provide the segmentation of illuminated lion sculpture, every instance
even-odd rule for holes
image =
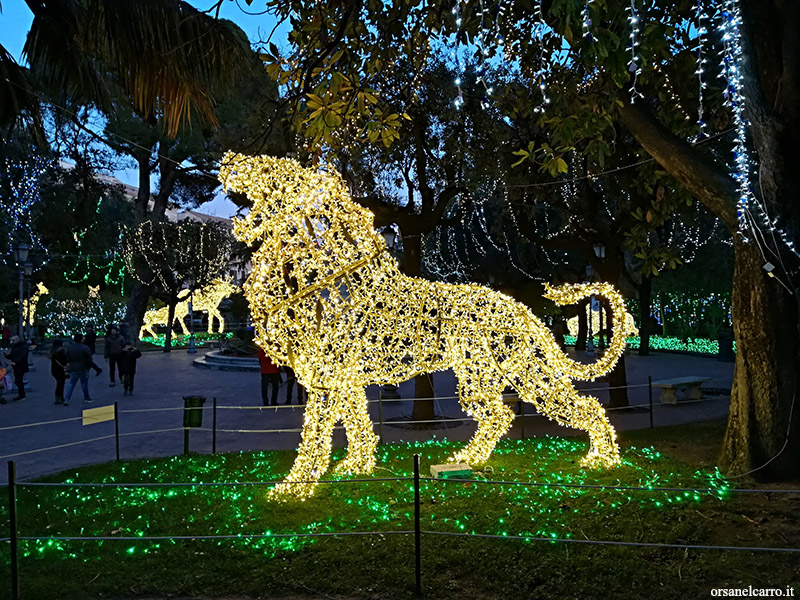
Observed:
[[[503,388],[512,384],[523,400],[533,403],[539,412],[564,425],[585,430],[592,445],[583,465],[612,467],[620,462],[614,431],[597,399],[577,394],[571,379],[591,380],[611,370],[625,346],[625,312],[622,297],[608,284],[570,285],[548,289],[547,297],[560,304],[572,303],[591,294],[604,295],[612,305],[615,334],[608,352],[594,364],[580,364],[565,357],[547,328],[526,307],[507,296],[481,286],[436,283],[402,275],[373,226],[373,213],[352,201],[340,175],[306,168],[294,160],[229,154],[223,158],[219,176],[227,190],[247,195],[253,204],[248,215],[234,222],[235,237],[255,247],[253,270],[244,288],[251,307],[257,342],[276,363],[290,365],[309,393],[299,453],[285,481],[271,490],[272,498],[308,497],[329,466],[334,424],[341,419],[346,429],[348,455],[335,469],[340,473],[368,473],[374,469],[377,440],[369,417],[365,386],[376,383],[398,383],[422,373],[453,369],[458,379],[460,401],[465,411],[479,422],[474,438],[451,459],[477,465],[487,460],[500,437],[509,429],[515,414],[502,401]]]

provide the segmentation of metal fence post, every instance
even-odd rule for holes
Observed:
[[[116,461],[120,461],[120,447],[119,424],[119,417],[118,402],[114,402],[114,411],[115,433],[115,443],[116,457]]]
[[[384,443],[383,432],[383,423],[382,400],[382,392],[379,386],[379,399],[378,397],[379,403],[379,443],[382,444]]]
[[[414,454],[414,492],[415,514],[414,528],[415,532],[415,590],[417,595],[422,595],[421,582],[421,538],[420,515],[420,458],[419,454]]]
[[[213,398],[212,419],[212,454],[216,454],[216,438],[217,416],[217,398],[215,397]]]
[[[652,376],[648,375],[648,383],[649,405],[649,425],[651,429],[654,428],[653,413],[653,408],[652,385]]]
[[[16,486],[15,461],[8,461],[8,484],[9,506],[9,533],[11,548],[10,567],[11,565],[11,596],[12,600],[19,600],[20,595],[19,582],[18,555],[18,532],[16,512]]]

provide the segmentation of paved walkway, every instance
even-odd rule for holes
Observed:
[[[173,455],[183,453],[183,395],[207,396],[202,430],[191,431],[190,450],[204,453],[211,452],[212,398],[217,397],[217,452],[296,448],[303,416],[303,406],[261,408],[259,374],[211,371],[195,368],[184,349],[170,353],[148,352],[139,360],[135,396],[125,398],[120,384],[110,388],[106,364],[100,377],[89,376],[93,404],[83,404],[80,389],[76,389],[69,407],[53,405],[54,384],[46,357],[35,356],[36,371],[29,374],[32,390],[25,401],[14,403],[10,399],[14,394],[7,394],[8,404],[0,405],[0,456],[4,464],[11,454],[16,462],[19,480],[73,467],[112,460],[115,454],[114,422],[83,426],[80,417],[84,408],[119,403],[120,454],[123,459]],[[618,431],[649,427],[647,376],[655,380],[686,375],[711,377],[705,388],[730,389],[734,364],[693,356],[663,353],[649,357],[627,356],[629,402],[639,408],[608,412]],[[456,399],[456,382],[451,372],[435,374],[436,414],[457,419],[447,430],[424,431],[383,423],[382,431],[385,442],[426,439],[434,435],[454,440],[467,440],[476,427],[460,408]],[[655,426],[663,426],[726,417],[729,397],[713,396],[698,402],[681,402],[677,406],[659,405],[658,388],[653,389]],[[578,433],[533,414],[532,406],[526,405],[526,416],[515,421],[510,437]],[[411,401],[382,401],[383,422],[411,415]],[[606,401],[608,394],[603,383],[581,383],[578,387]],[[26,452],[96,438],[103,439],[30,454]],[[413,397],[413,382],[406,382],[399,387],[402,398]],[[66,420],[51,424],[3,430],[7,426]],[[377,400],[369,405],[373,421],[378,422],[379,408]],[[344,431],[336,430],[334,443],[344,445]],[[370,386],[367,397],[378,399],[378,387]],[[0,484],[8,481],[5,463],[0,470]],[[259,431],[279,428],[278,433],[245,433],[240,430]],[[280,401],[284,400],[286,386],[281,386]]]

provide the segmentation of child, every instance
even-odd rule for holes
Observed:
[[[66,350],[61,340],[55,340],[52,345],[51,351],[49,356],[51,363],[51,374],[56,381],[55,400],[55,405],[64,404],[64,389],[67,376],[66,369],[68,363]]]
[[[136,362],[142,355],[140,351],[131,344],[127,344],[122,349],[119,355],[118,360],[124,391],[124,396],[133,396],[134,378],[136,370]]]

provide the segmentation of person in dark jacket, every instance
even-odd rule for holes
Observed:
[[[292,394],[295,383],[297,386],[297,394],[298,404],[300,405],[304,404],[305,388],[297,380],[294,370],[288,366],[283,366],[282,369],[287,377],[286,399],[285,404],[292,404]]]
[[[262,402],[264,406],[273,405],[278,405],[278,392],[281,381],[279,367],[273,363],[269,356],[266,355],[262,349],[258,347],[257,355],[260,363],[261,379],[261,390]],[[269,390],[270,384],[272,387],[272,392],[270,397]]]
[[[12,399],[16,401],[24,400],[26,396],[24,380],[24,376],[28,371],[28,348],[27,343],[15,334],[10,341],[11,346],[8,356],[13,369],[15,383],[18,389],[18,396]]]
[[[70,380],[63,405],[68,405],[75,387],[76,383],[80,380],[83,393],[83,400],[86,404],[92,402],[89,392],[88,385],[88,372],[91,368],[93,363],[90,350],[86,345],[82,343],[83,337],[81,334],[74,334],[73,338],[73,342],[67,349],[67,371],[69,374]]]
[[[66,350],[61,340],[55,340],[52,345],[49,357],[51,362],[51,374],[56,381],[55,398],[55,404],[64,404],[64,389],[67,376],[67,367],[68,363]]]
[[[132,345],[128,344],[123,349],[119,358],[119,362],[122,374],[121,377],[124,389],[124,396],[132,396],[133,394],[135,371],[136,373],[136,362],[142,355],[140,351]]]
[[[120,334],[115,326],[111,326],[105,338],[104,358],[108,361],[109,365],[110,387],[115,386],[115,367],[119,374],[120,381],[122,379],[122,373],[119,362],[120,357],[122,350],[126,343],[124,338]]]

